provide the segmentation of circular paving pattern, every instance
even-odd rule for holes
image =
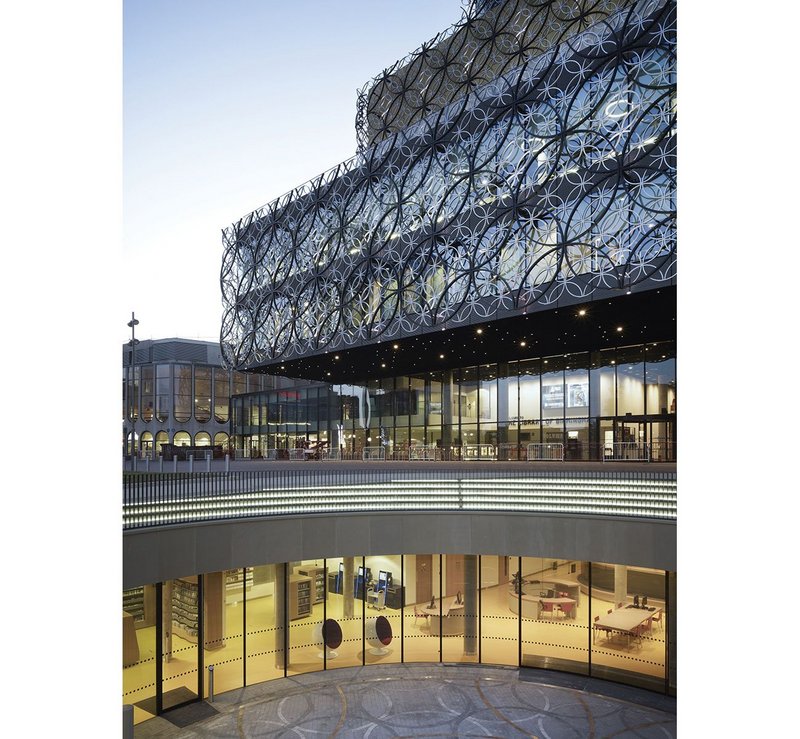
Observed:
[[[560,686],[524,679],[516,669],[427,664],[423,665],[393,665],[339,669],[278,680],[217,696],[214,705],[219,714],[182,729],[161,717],[136,726],[135,737],[319,737],[363,738],[400,737],[536,737],[547,739],[602,737],[676,737],[675,700],[614,685],[607,686],[613,697],[587,691],[599,682],[559,675]]]

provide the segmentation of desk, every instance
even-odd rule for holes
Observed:
[[[430,632],[433,635],[439,635],[441,622],[441,636],[460,635],[464,634],[464,603],[457,604],[455,596],[436,603],[434,608],[425,607],[419,610],[429,614]],[[440,607],[442,608],[440,620]]]
[[[593,623],[597,627],[603,627],[626,634],[630,644],[630,637],[636,634],[638,628],[659,613],[660,609],[656,608],[652,611],[640,608],[625,608],[624,607],[612,611],[601,616]],[[595,627],[593,636],[593,640],[596,639],[597,630]]]
[[[576,618],[577,604],[577,600],[572,598],[546,598],[525,593],[521,596],[522,602],[522,614],[523,618],[536,619],[540,618],[540,603],[552,604],[559,607],[563,604],[571,603],[573,606],[570,612],[570,618]],[[517,614],[519,607],[519,595],[515,593],[513,587],[509,590],[507,604],[510,611]]]
[[[525,580],[523,584],[523,592],[534,594],[537,592],[551,590],[558,592],[567,592],[569,598],[573,599],[580,605],[580,584],[575,580],[569,580],[553,578],[549,578],[545,576],[540,579]]]

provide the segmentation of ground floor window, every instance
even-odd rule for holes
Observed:
[[[184,577],[123,591],[123,702],[133,705],[137,723],[167,709],[208,695],[209,670],[213,668],[216,694],[280,677],[360,665],[407,662],[477,663],[548,668],[592,676],[675,694],[674,627],[675,601],[674,573],[621,564],[565,560],[557,558],[433,553],[429,554],[352,556],[287,563],[256,564],[238,569]]]

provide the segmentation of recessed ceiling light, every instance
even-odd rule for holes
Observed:
[[[399,347],[399,345],[398,344],[394,344],[393,347],[394,349],[398,349]]]
[[[439,356],[441,360],[442,359],[444,358],[444,354],[440,354]]]
[[[586,310],[585,309],[581,309],[580,311],[579,309],[578,315],[583,316],[586,314]]]
[[[482,334],[483,330],[480,328],[477,329],[477,334]]]
[[[521,341],[520,344],[520,346],[524,347],[526,346],[526,342],[525,341]]]
[[[385,362],[384,364],[383,362],[381,365],[382,368],[385,368],[386,366]]]
[[[616,330],[618,331],[616,332],[621,332],[623,331],[623,327],[619,326],[618,326]]]

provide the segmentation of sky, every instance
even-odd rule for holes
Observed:
[[[126,0],[123,5],[123,284],[127,305],[119,318],[122,340],[130,337],[125,325],[136,312],[138,339],[178,337],[218,340],[222,313],[219,274],[222,254],[221,230],[250,211],[269,202],[355,154],[356,91],[384,69],[460,19],[463,7],[459,0],[410,0],[406,2],[296,0],[289,2],[258,0]]]

